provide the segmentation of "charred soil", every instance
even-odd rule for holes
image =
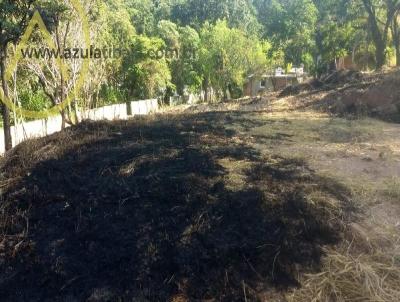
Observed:
[[[0,296],[2,301],[261,301],[266,293],[276,292],[276,301],[284,301],[283,291],[300,285],[298,275],[307,272],[318,272],[324,247],[336,245],[343,238],[343,224],[353,211],[349,190],[332,179],[320,176],[308,166],[304,160],[259,152],[245,135],[226,126],[233,120],[245,119],[240,111],[181,114],[169,114],[123,122],[84,123],[49,137],[23,143],[0,161]],[[228,185],[232,173],[240,177],[244,184],[236,187]],[[247,163],[240,169],[227,166],[226,162]],[[320,198],[311,200],[309,196],[316,192]]]

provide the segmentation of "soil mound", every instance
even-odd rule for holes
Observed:
[[[316,79],[309,82],[295,85],[291,85],[282,90],[282,91],[279,95],[279,97],[284,97],[297,95],[305,92],[309,92],[314,91],[320,89],[324,86],[324,83],[319,80]]]
[[[0,209],[0,294],[4,301],[178,301],[242,301],[245,294],[247,301],[261,301],[260,293],[270,290],[280,290],[297,285],[298,273],[318,270],[324,246],[337,243],[341,236],[342,225],[340,221],[349,192],[334,181],[317,176],[304,161],[263,155],[253,148],[247,138],[224,126],[239,117],[244,124],[247,118],[232,114],[211,112],[191,115],[174,115],[124,122],[85,123],[49,137],[25,142],[0,161]],[[246,163],[246,168],[234,173],[221,162]],[[243,186],[230,187],[227,181],[233,177],[243,179]],[[319,194],[320,198],[309,200],[308,193]]]
[[[392,118],[397,118],[400,113],[400,71],[396,71],[382,77],[371,83],[357,85],[337,91],[332,92],[325,97],[325,99],[330,106],[330,111],[341,114],[350,113]]]
[[[340,115],[373,116],[394,121],[400,121],[400,70],[386,73],[381,73],[363,74],[357,71],[345,70],[341,70],[321,78],[321,80],[314,80],[310,82],[288,87],[281,92],[279,97],[293,96],[300,95],[290,102],[297,104],[296,108],[312,107],[316,109]],[[304,92],[309,92],[312,97],[308,97]]]

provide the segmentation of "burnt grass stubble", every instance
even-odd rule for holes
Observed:
[[[282,290],[298,285],[294,267],[317,271],[322,254],[322,246],[339,242],[340,228],[328,221],[326,213],[306,202],[305,188],[312,183],[320,184],[322,189],[342,200],[347,199],[334,184],[328,185],[302,162],[278,157],[271,163],[243,140],[239,142],[233,139],[237,133],[224,127],[234,116],[239,117],[240,113],[205,113],[163,117],[151,120],[139,119],[127,122],[99,123],[86,122],[68,130],[73,140],[80,140],[87,135],[102,131],[108,132],[97,140],[68,147],[53,159],[37,160],[28,171],[18,170],[18,159],[6,160],[2,167],[5,176],[24,172],[22,180],[7,189],[0,200],[8,218],[7,226],[2,230],[3,248],[0,255],[0,301],[166,301],[181,293],[191,301],[213,298],[217,301],[244,301],[243,284],[249,301],[258,301],[257,293],[267,289]],[[228,173],[217,161],[228,157],[236,161],[245,160],[252,162],[252,168],[246,172],[246,188],[233,191],[226,188],[223,177]],[[135,166],[123,174],[120,169],[134,162]],[[49,140],[57,144],[57,133]],[[43,145],[50,139],[41,139]],[[299,169],[308,173],[299,173]]]

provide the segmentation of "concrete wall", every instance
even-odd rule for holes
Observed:
[[[11,131],[13,143],[13,146],[15,146],[27,139],[30,138],[43,137],[47,135],[50,135],[56,132],[61,131],[61,125],[62,121],[61,116],[55,116],[47,119],[37,120],[16,125],[17,126],[12,126]],[[4,129],[0,129],[2,133]]]
[[[131,108],[132,115],[146,115],[150,113],[155,112],[158,110],[158,100],[156,99],[151,99],[153,100],[148,100],[138,101],[132,102],[129,104]]]
[[[130,116],[139,115],[145,115],[149,114],[158,110],[158,99],[153,99],[151,100],[145,100],[137,101],[121,104],[111,105],[99,108],[88,110],[81,113],[81,118],[85,120],[86,119],[97,121],[98,120],[121,120],[126,119]]]
[[[80,112],[79,115],[81,120],[92,120],[96,121],[103,120],[123,120],[135,115],[146,115],[157,111],[159,107],[157,99],[153,99],[120,104],[112,105]],[[12,126],[11,131],[12,135],[13,147],[24,141],[31,138],[43,137],[61,131],[61,116],[55,116],[47,119],[37,120],[29,122],[25,122],[16,126]],[[4,154],[4,133],[2,128],[0,128],[0,154]],[[130,108],[131,115],[129,115],[129,110]]]
[[[96,121],[101,120],[110,120],[110,121],[114,120],[127,119],[128,115],[127,114],[127,105],[125,104],[115,104],[117,105],[112,105],[98,108],[85,111],[80,114],[82,120],[92,120]]]

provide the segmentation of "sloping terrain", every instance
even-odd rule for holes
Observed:
[[[399,200],[400,196],[397,185],[400,175],[400,133],[398,125],[369,119],[349,120],[294,107],[299,100],[293,97],[279,100],[260,99],[226,104],[192,107],[181,112],[170,113],[123,122],[85,123],[49,137],[23,143],[0,161],[0,295],[4,301],[397,301],[399,297],[400,265],[398,256]],[[370,213],[380,216],[374,222]]]
[[[340,70],[327,75],[319,80],[312,80],[308,82],[293,86],[289,86],[280,93],[280,97],[294,96],[306,93],[309,97],[313,97],[311,102],[306,102],[307,98],[302,97],[297,100],[305,106],[311,105],[316,109],[327,111],[332,113],[346,116],[351,115],[359,116],[362,115],[367,115],[388,120],[392,120],[399,121],[400,115],[400,88],[398,84],[400,79],[400,71],[397,69],[391,69],[385,72],[364,73],[348,70]],[[314,99],[318,99],[317,103]]]

